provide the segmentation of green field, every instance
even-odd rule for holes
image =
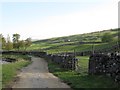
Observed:
[[[28,50],[37,50],[44,51],[48,53],[56,53],[69,52],[73,52],[75,50],[77,52],[92,51],[92,47],[94,44],[94,50],[96,51],[100,51],[100,50],[104,51],[105,50],[110,51],[114,51],[112,52],[119,50],[117,49],[112,48],[117,45],[117,37],[118,29],[109,29],[111,30],[106,30],[102,31],[89,33],[83,34],[74,35],[61,37],[54,38],[42,40],[34,41],[32,45],[29,48],[28,46]],[[114,39],[113,41],[104,43],[101,41],[101,37],[106,33],[107,33],[111,34]],[[80,44],[80,42],[92,42],[88,44]],[[98,44],[91,43],[94,42],[102,42]]]
[[[54,46],[56,45],[51,45],[51,44],[48,46],[45,45],[44,48],[46,47],[53,47],[48,49],[46,48],[46,50],[42,49],[36,49],[39,50],[46,51],[48,53],[55,53],[70,52],[74,52],[74,50],[77,52],[92,51],[92,49],[93,45],[94,45],[94,50],[98,51],[103,50],[109,50],[110,48],[111,51],[115,51],[115,49],[111,49],[116,45],[117,42],[109,42],[111,43],[106,43],[96,44],[85,44],[71,45],[67,45],[59,46],[59,44],[57,48],[56,46],[58,45]],[[33,45],[37,48],[42,48],[42,47],[38,45],[40,44],[37,44],[37,47],[34,43]],[[32,45],[30,48],[32,49]]]
[[[73,89],[82,88],[90,89],[91,88],[114,88],[118,87],[110,77],[101,75],[95,75],[97,76],[93,75],[88,75],[88,58],[89,60],[88,56],[83,57],[85,56],[81,57],[76,57],[79,58],[79,71],[74,71],[62,69],[58,66],[60,65],[55,64],[55,63],[48,61],[49,62],[48,65],[50,72],[51,72],[55,75],[61,79],[66,83],[72,87]]]
[[[79,56],[75,58],[78,58],[78,69],[77,71],[76,69],[77,73],[84,74],[88,74],[88,66],[89,60],[89,56]]]

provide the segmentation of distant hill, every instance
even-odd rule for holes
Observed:
[[[32,39],[31,41],[33,42],[38,41],[40,40],[38,39]]]
[[[41,40],[34,41],[33,43],[38,43],[45,42],[54,43],[67,42],[87,42],[91,41],[91,42],[95,41],[96,42],[101,41],[101,36],[105,33],[110,33],[114,36],[117,36],[117,33],[118,29],[109,29],[111,30],[106,30],[94,32],[82,34],[73,35],[60,37],[53,38]]]
[[[33,45],[32,43],[31,47],[29,47],[29,50],[42,50],[46,51],[50,53],[66,52],[73,52],[73,50],[76,50],[78,52],[86,51],[90,51],[93,45],[95,46],[95,50],[110,50],[108,51],[112,50],[113,51],[118,50],[113,48],[114,47],[118,44],[117,43],[116,41],[112,41],[111,43],[105,43],[101,42],[101,37],[106,33],[110,33],[113,37],[114,38],[117,40],[118,36],[117,38],[118,34],[118,29],[109,29],[111,30],[106,30],[94,32],[82,34],[73,35],[60,37],[53,38],[41,40],[33,41]]]

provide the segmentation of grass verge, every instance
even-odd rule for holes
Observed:
[[[18,70],[19,70],[24,67],[31,63],[31,61],[23,59],[20,60],[20,57],[19,60],[17,62],[13,63],[3,64],[2,67],[2,86],[3,88],[7,86],[9,83],[10,82],[12,81],[17,74]]]
[[[109,77],[108,76],[98,75],[94,76],[96,75],[92,75],[92,76],[87,74],[88,68],[87,69],[88,65],[88,61],[87,58],[89,57],[78,57],[82,59],[78,62],[80,62],[79,64],[81,65],[81,69],[80,73],[78,73],[75,71],[68,70],[62,69],[59,67],[60,66],[48,60],[48,65],[49,71],[53,73],[54,75],[58,77],[66,83],[71,86],[71,88],[75,89],[75,90],[79,88],[83,88],[87,89],[94,88],[115,88],[117,87],[113,80]]]

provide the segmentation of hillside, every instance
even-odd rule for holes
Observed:
[[[112,48],[113,52],[115,50],[113,50],[116,45],[117,45],[117,41],[118,29],[109,29],[111,30],[106,30],[95,32],[88,33],[82,34],[73,35],[69,36],[59,37],[53,38],[42,40],[34,41],[32,45],[30,45],[32,46],[27,49],[30,50],[40,50],[47,51],[49,53],[53,53],[68,52],[74,52],[72,51],[76,50],[76,52],[89,51],[91,51],[94,44],[94,49],[98,51],[101,50],[109,50],[107,49],[111,50]],[[110,33],[115,40],[109,43],[102,43],[101,38],[105,33]]]

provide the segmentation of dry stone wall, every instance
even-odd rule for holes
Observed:
[[[94,54],[90,56],[89,63],[89,71],[88,71],[90,75],[101,75],[102,74],[107,75],[111,77],[116,81],[114,82],[119,82],[120,84],[120,54],[118,53],[111,53],[107,54],[97,53],[98,54]]]

